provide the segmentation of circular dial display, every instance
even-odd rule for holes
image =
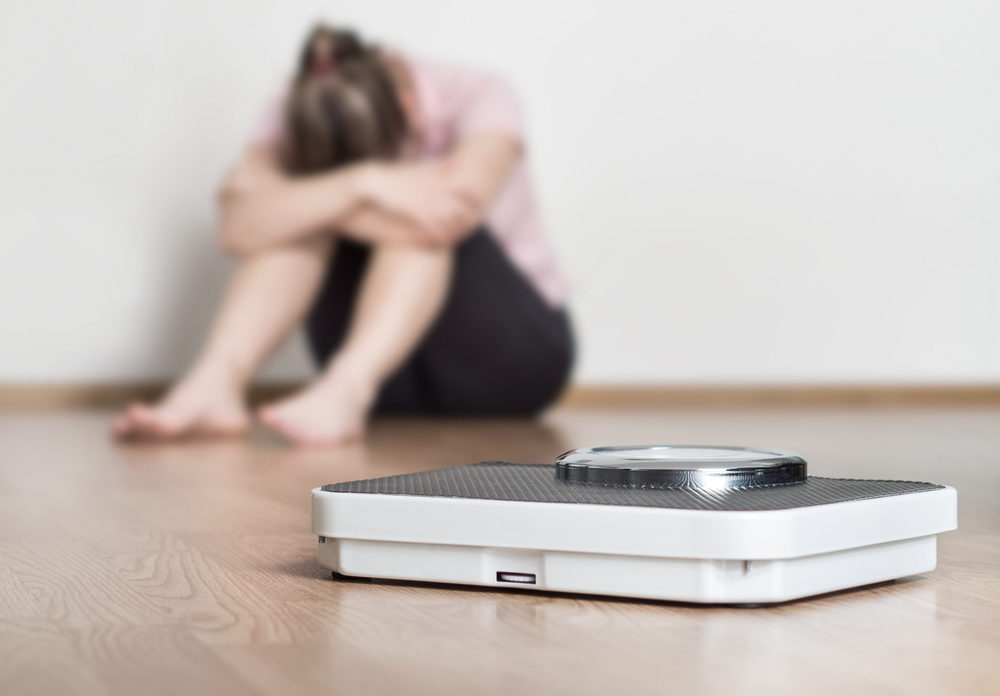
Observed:
[[[726,489],[797,483],[806,479],[806,462],[801,456],[786,450],[722,446],[655,445],[582,448],[566,452],[556,460],[556,478],[570,483],[584,483],[623,487],[655,488]]]

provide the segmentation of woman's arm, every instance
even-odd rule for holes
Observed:
[[[219,196],[221,219],[219,234],[221,247],[238,256],[250,255],[269,248],[297,243],[331,231],[366,243],[399,242],[437,244],[445,240],[452,226],[467,218],[473,206],[442,174],[442,163],[359,163],[319,174],[293,178],[285,176],[269,148],[258,147],[248,151],[234,167],[220,188]]]
[[[249,151],[226,180],[220,193],[221,213],[220,240],[224,248],[239,256],[307,239],[330,229],[352,238],[370,243],[391,241],[440,245],[452,245],[476,228],[507,181],[522,151],[518,138],[498,131],[466,135],[443,160],[427,163],[362,163],[311,176],[290,178],[282,173],[273,154],[263,148]]]
[[[220,221],[219,236],[221,246],[231,253],[243,255],[308,239],[325,228],[336,225],[359,207],[364,200],[360,183],[360,166],[348,166],[330,172],[292,179],[284,174],[272,149],[263,146],[249,149],[223,182],[219,192]]]
[[[381,231],[403,241],[419,241],[430,244],[447,245],[457,243],[479,225],[508,180],[521,155],[521,144],[518,138],[503,132],[483,132],[465,136],[444,159],[430,164],[418,165],[376,164],[367,172],[369,179],[366,187],[373,204],[361,206],[343,220],[340,227],[347,235],[365,239]],[[412,174],[431,178],[450,195],[434,197],[426,195],[412,178]]]
[[[474,225],[481,222],[507,184],[514,169],[522,156],[522,141],[515,135],[499,131],[486,131],[467,135],[461,139],[454,149],[446,158],[444,174],[450,185],[464,191],[478,206],[472,212]],[[470,231],[467,226],[456,231],[460,236]]]

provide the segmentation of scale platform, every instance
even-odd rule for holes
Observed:
[[[806,475],[806,461],[791,451],[755,448],[664,445],[584,448],[565,453],[552,465],[488,462],[322,486],[311,491],[311,528],[319,537],[319,563],[342,575],[707,603],[774,603],[930,572],[936,565],[936,534],[957,528],[957,496],[954,488],[922,482],[826,478]]]

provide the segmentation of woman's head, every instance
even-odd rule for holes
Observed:
[[[320,25],[311,31],[304,45],[286,109],[282,161],[289,173],[308,173],[340,166],[365,159],[397,157],[401,152],[408,134],[407,119],[386,59],[377,48],[366,44],[353,32]]]

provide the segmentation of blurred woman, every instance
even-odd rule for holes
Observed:
[[[165,439],[189,435],[242,434],[251,423],[245,400],[246,387],[263,361],[303,320],[320,376],[302,391],[258,410],[259,421],[298,445],[336,444],[359,438],[371,411],[452,415],[522,415],[539,413],[557,397],[567,381],[573,358],[573,343],[559,272],[543,232],[525,160],[524,132],[515,98],[503,80],[485,72],[434,63],[369,45],[349,31],[319,25],[307,37],[292,84],[262,120],[244,154],[219,189],[220,243],[240,261],[204,347],[189,370],[156,405],[133,404],[112,423],[116,437]]]

